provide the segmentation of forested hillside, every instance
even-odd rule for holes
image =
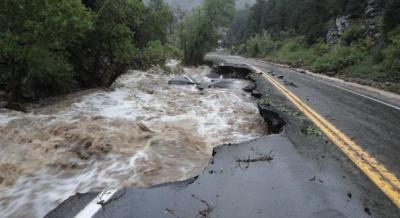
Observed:
[[[166,42],[174,19],[171,9],[161,0],[151,0],[149,4],[145,6],[142,0],[69,0],[52,1],[44,0],[3,0],[0,9],[0,82],[1,98],[5,98],[9,101],[34,100],[42,97],[66,92],[80,88],[99,86],[107,86],[130,67],[137,68],[146,68],[154,64],[159,64],[164,62],[166,58],[177,50]]]
[[[195,1],[155,0],[63,0],[56,1],[42,0],[3,0],[0,8],[0,106],[5,106],[1,102],[28,101],[90,87],[107,87],[120,75],[130,68],[145,69],[155,65],[163,65],[168,57],[183,58],[183,63],[191,65],[201,63],[204,55],[219,46],[221,41],[235,53],[288,63],[292,65],[307,67],[316,71],[356,79],[362,82],[384,84],[382,87],[399,92],[400,70],[400,0],[257,0],[253,6],[253,0],[199,0]],[[189,10],[184,12],[177,7]]]
[[[190,10],[196,7],[202,6],[200,5],[205,1],[203,0],[166,0],[166,3],[170,4],[172,6],[179,7],[184,10]],[[246,4],[250,5],[250,6],[255,3],[255,0],[236,0],[236,4],[237,8],[245,8]]]
[[[278,61],[284,62],[297,66],[304,66],[316,71],[355,79],[360,82],[371,83],[379,82],[383,87],[393,91],[400,92],[400,31],[399,27],[400,19],[400,1],[396,0],[270,0],[257,0],[256,4],[249,9],[239,10],[232,24],[227,38],[225,42],[236,53]]]

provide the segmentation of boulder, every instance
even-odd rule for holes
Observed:
[[[336,27],[340,36],[342,35],[350,24],[350,23],[347,16],[342,16],[344,17],[340,17],[336,19]]]
[[[365,12],[365,17],[368,18],[373,18],[375,17],[377,12],[378,12],[378,9],[372,6],[373,5],[368,5]]]
[[[348,17],[349,16],[342,16],[344,17],[339,17],[335,19],[335,24],[330,28],[329,29],[326,37],[326,41],[329,43],[337,43],[340,37],[344,32],[350,24]]]
[[[290,81],[284,81],[284,84],[287,86],[291,86],[297,88],[298,86],[294,83]]]
[[[338,40],[340,36],[336,27],[337,26],[329,28],[328,32],[327,33],[326,40],[327,42],[333,44],[331,43],[336,43]]]

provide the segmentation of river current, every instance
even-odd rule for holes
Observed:
[[[91,90],[73,94],[40,107],[32,107],[27,114],[1,109],[0,114],[0,208],[3,217],[42,217],[67,198],[78,193],[101,191],[108,188],[137,187],[146,187],[167,182],[186,180],[200,173],[208,163],[212,155],[212,150],[216,146],[228,143],[238,143],[253,139],[265,134],[267,128],[259,114],[255,101],[250,94],[241,90],[248,85],[249,81],[232,79],[229,88],[213,88],[200,91],[193,85],[180,86],[167,84],[174,75],[166,74],[156,70],[144,71],[130,71],[118,79],[109,90]],[[212,82],[206,75],[211,71],[207,66],[197,68],[185,68],[183,73],[190,76],[203,83]]]

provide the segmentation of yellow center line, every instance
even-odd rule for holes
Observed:
[[[362,172],[370,178],[373,183],[389,197],[395,205],[400,208],[400,181],[393,173],[388,170],[371,155],[328,121],[316,112],[290,91],[281,84],[273,79],[273,78],[258,68],[251,65],[248,65],[256,72],[260,74],[277,88],[281,92],[301,111],[319,128],[324,132],[329,139],[340,148],[343,153],[357,166],[359,167]]]

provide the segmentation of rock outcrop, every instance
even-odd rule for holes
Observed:
[[[326,41],[329,43],[335,43],[339,41],[339,39],[345,31],[350,24],[350,21],[347,15],[342,17],[336,18],[335,23],[335,25],[329,29],[327,34]]]
[[[354,18],[350,15],[343,16],[336,18],[332,25],[328,30],[326,37],[327,43],[334,44],[339,42],[340,38],[350,25],[353,24],[362,25],[362,27],[365,31],[365,34],[373,39],[375,43],[379,43],[382,39],[382,34],[381,36],[380,30],[382,26],[383,7],[380,1],[374,0],[368,0],[361,18]]]

